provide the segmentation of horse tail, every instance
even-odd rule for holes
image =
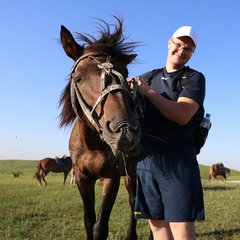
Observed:
[[[42,168],[41,163],[41,161],[39,161],[36,167],[36,174],[35,172],[34,178],[38,178],[36,179],[39,180],[41,179],[40,174]]]
[[[40,176],[39,172],[36,172],[33,178],[37,178],[38,181],[40,178]]]

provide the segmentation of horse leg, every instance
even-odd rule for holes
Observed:
[[[209,179],[208,177],[209,181],[212,179],[212,175],[210,173],[209,175]]]
[[[46,182],[45,178],[49,171],[44,171],[46,172],[42,172],[41,176],[45,186],[47,186],[47,182]]]
[[[65,184],[67,177],[68,173],[65,169],[64,173],[64,177],[63,186],[65,186]]]
[[[220,175],[220,183],[223,183],[224,179],[223,175]]]
[[[212,181],[215,182],[217,176],[218,175],[214,174],[212,176]]]
[[[114,177],[113,175],[112,178],[103,178],[101,179],[102,185],[102,195],[100,208],[98,217],[93,229],[93,234],[94,240],[106,240],[108,236],[109,228],[109,220],[112,209],[113,206],[116,199],[117,193],[119,189],[120,181],[120,176],[116,176],[116,172]]]
[[[93,228],[96,221],[95,204],[95,198],[94,189],[96,180],[88,179],[81,177],[79,180],[79,175],[76,175],[76,183],[83,202],[84,216],[84,223],[86,231],[87,237],[87,239],[85,240],[94,240],[93,235]]]
[[[47,186],[47,183],[45,179],[45,176],[43,174],[42,179],[43,181],[45,186]]]
[[[130,223],[125,240],[137,240],[137,236],[136,227],[137,221],[134,217],[135,198],[136,192],[136,175],[134,174],[133,173],[131,177],[127,176],[124,177],[124,180],[125,186],[128,192],[129,201],[130,209],[131,207]]]
[[[42,181],[40,174],[38,177],[39,186],[42,186],[42,182],[41,179]]]
[[[74,185],[76,185],[75,174],[73,174],[72,178],[71,182],[72,180],[72,185],[76,186]]]
[[[222,183],[226,182],[226,175],[224,174],[220,176],[220,178],[222,182]]]

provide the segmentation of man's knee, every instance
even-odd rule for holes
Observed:
[[[170,227],[175,240],[196,240],[195,229],[195,222],[173,222],[175,223],[170,223]]]
[[[163,220],[149,220],[150,227],[153,235],[154,239],[169,240],[173,240],[173,237],[170,228],[169,223]]]

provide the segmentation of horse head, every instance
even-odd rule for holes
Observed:
[[[225,169],[226,175],[228,173],[230,176],[230,169],[225,167]]]
[[[60,126],[68,125],[78,118],[85,126],[86,131],[91,131],[93,136],[97,136],[106,143],[111,149],[114,155],[116,156],[123,152],[128,153],[135,152],[135,156],[139,153],[140,127],[136,112],[135,105],[128,85],[126,81],[128,74],[127,65],[133,61],[136,55],[130,53],[138,43],[134,42],[124,43],[123,30],[123,23],[119,18],[115,17],[118,23],[112,34],[109,25],[103,21],[107,28],[100,26],[100,38],[97,39],[89,35],[78,34],[77,38],[85,43],[82,45],[78,44],[68,29],[61,25],[61,42],[65,52],[74,62],[69,81],[61,96],[60,102],[63,106],[60,116]]]

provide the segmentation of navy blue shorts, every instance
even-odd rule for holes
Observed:
[[[197,220],[204,220],[204,211],[203,194],[198,163],[196,159],[192,160],[181,159],[176,157],[168,157],[157,155],[153,156],[148,156],[140,159],[137,165],[137,192],[135,208],[135,218],[162,220],[169,222],[189,222]]]

